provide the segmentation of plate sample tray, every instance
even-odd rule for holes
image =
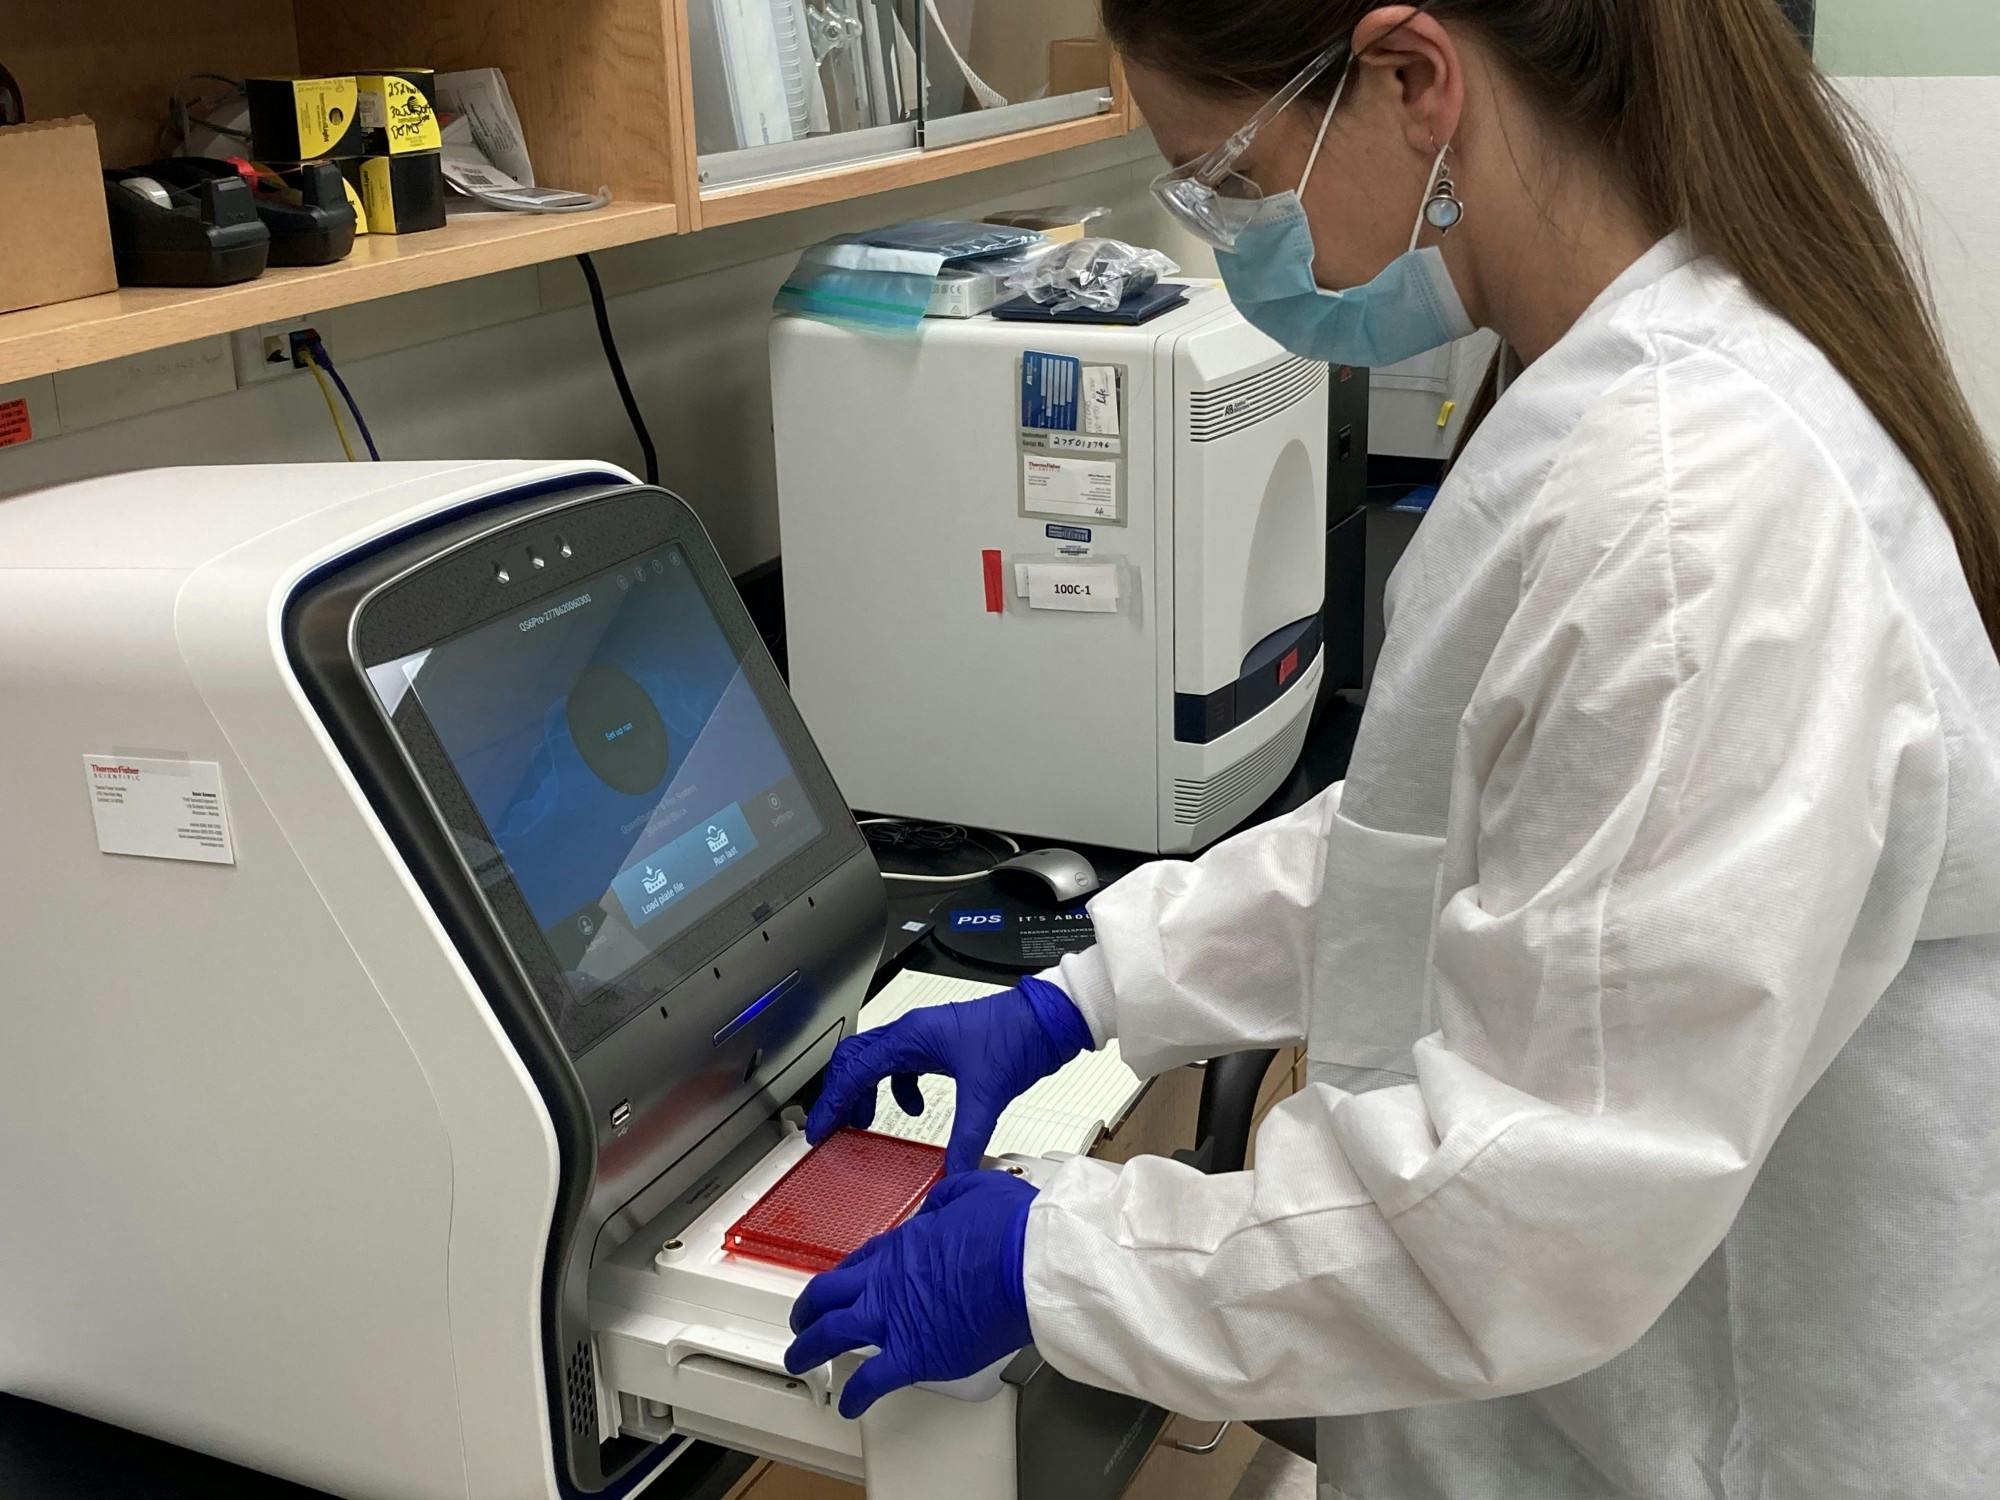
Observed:
[[[843,1129],[796,1162],[727,1232],[723,1244],[732,1253],[815,1273],[832,1268],[869,1239],[895,1226],[913,1212],[944,1171],[944,1149],[870,1132]]]

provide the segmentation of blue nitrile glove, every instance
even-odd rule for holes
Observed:
[[[837,1267],[812,1279],[790,1314],[796,1338],[785,1355],[786,1368],[796,1375],[854,1349],[872,1346],[882,1351],[861,1364],[843,1388],[839,1408],[842,1417],[857,1418],[885,1394],[921,1381],[949,1381],[975,1374],[1030,1343],[1023,1265],[1028,1211],[1038,1189],[1019,1177],[999,1171],[977,1171],[941,1180],[916,1216],[868,1242]]]
[[[942,1073],[957,1080],[956,1112],[947,1151],[947,1173],[977,1169],[1002,1111],[1015,1097],[1095,1044],[1089,1027],[1075,1005],[1054,984],[1027,978],[1014,990],[969,1001],[921,1008],[890,1024],[843,1040],[829,1063],[822,1091],[807,1121],[808,1140],[816,1145],[842,1126],[866,1129],[874,1119],[879,1082],[890,1077],[894,1096],[907,1114],[920,1114],[924,1105],[916,1076]]]

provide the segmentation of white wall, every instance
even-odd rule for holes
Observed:
[[[694,503],[737,571],[776,555],[778,544],[765,333],[771,300],[802,246],[847,229],[921,215],[982,212],[1004,204],[1102,203],[1115,209],[1108,231],[1177,250],[1181,243],[1144,190],[1159,166],[1147,133],[932,186],[598,254],[626,366],[660,451],[663,481]],[[363,408],[385,457],[596,457],[639,468],[638,450],[606,369],[576,266],[567,261],[324,314],[314,320]],[[300,374],[217,395],[214,342],[175,352],[192,373],[208,354],[207,370],[147,383],[163,398],[202,395],[185,403],[0,450],[0,495],[98,473],[159,464],[339,459],[340,453],[314,382]],[[31,383],[35,409],[63,421],[62,396],[79,412],[100,373]]]
[[[1862,77],[1841,80],[1841,86],[1901,161],[1916,218],[1919,242],[1948,341],[1966,393],[1992,441],[2000,447],[2000,201],[1986,186],[1992,174],[1967,164],[1986,123],[2000,118],[2000,77]]]
[[[1979,73],[2000,73],[2000,8],[1991,0],[1818,0],[1815,51],[1823,67],[1837,76],[1960,76]]]

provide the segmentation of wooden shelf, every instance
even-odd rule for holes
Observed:
[[[271,270],[255,281],[220,289],[125,289],[93,297],[0,315],[0,384],[256,325],[678,232],[678,214],[672,205],[615,203],[595,212],[564,215],[481,216],[453,221],[441,229],[409,236],[363,235],[348,258],[330,267]]]
[[[950,147],[911,151],[792,176],[703,191],[698,204],[698,228],[709,228],[916,185],[1025,160],[1123,135],[1129,128],[1122,99],[1114,108],[1093,116]]]
[[[539,179],[589,190],[603,183],[617,196],[611,207],[583,215],[466,218],[424,235],[363,237],[348,259],[330,268],[270,271],[254,282],[221,290],[136,289],[0,315],[0,384],[108,360],[222,333],[641,240],[683,234],[932,182],[1116,137],[1130,129],[1130,99],[1115,57],[1110,72],[1111,109],[1095,116],[931,151],[914,150],[804,174],[699,191],[689,13],[693,0],[183,0],[164,8],[154,0],[1,0],[0,45],[36,116],[83,114],[94,118],[107,165],[144,161],[158,151],[164,103],[177,78],[192,73],[343,72],[384,59],[419,60],[438,69],[495,66],[507,76]],[[1043,63],[1037,45],[996,54],[1026,69],[1014,86],[1017,93]],[[1079,0],[1034,0],[1067,14]]]

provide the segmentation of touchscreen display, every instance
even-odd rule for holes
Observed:
[[[370,669],[371,682],[390,713],[413,692],[579,998],[618,978],[816,838],[824,829],[679,545],[670,545],[429,649]],[[491,865],[494,849],[467,849],[473,868]]]

